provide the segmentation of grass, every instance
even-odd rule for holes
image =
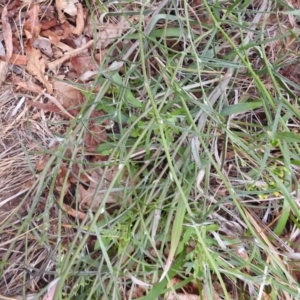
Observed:
[[[298,87],[291,76],[282,75],[281,69],[297,60],[298,34],[297,13],[283,1],[244,1],[208,3],[210,2],[162,1],[158,8],[148,3],[129,4],[139,12],[138,22],[133,22],[125,3],[87,3],[91,13],[107,12],[110,19],[121,15],[131,23],[130,29],[112,43],[90,90],[78,84],[85,96],[85,102],[76,118],[68,122],[46,114],[41,124],[31,119],[33,112],[27,109],[11,128],[5,117],[15,108],[5,98],[3,120],[5,129],[3,158],[11,167],[4,166],[0,180],[10,178],[2,184],[1,236],[0,292],[4,297],[26,296],[31,290],[36,300],[45,293],[50,282],[56,279],[55,299],[181,299],[183,293],[203,299],[299,299],[298,245],[300,217],[298,195],[299,151],[299,120]],[[84,144],[91,120],[101,123],[108,136],[97,145],[96,153],[87,150]],[[5,192],[5,186],[19,184],[20,179],[14,175],[18,167],[30,183],[17,188],[18,196]],[[80,192],[81,188],[94,191],[86,206]],[[105,111],[100,121],[92,115],[95,110]],[[38,159],[43,159],[43,168],[37,173],[36,166]],[[12,158],[20,157],[22,163],[15,167]],[[72,216],[64,207],[65,203],[76,212]],[[24,266],[37,276],[25,275]],[[25,128],[21,137],[19,131],[20,127]],[[96,86],[101,86],[100,91],[94,92]],[[48,147],[56,141],[56,147]],[[6,207],[5,202],[15,204]],[[80,180],[71,181],[72,176]]]

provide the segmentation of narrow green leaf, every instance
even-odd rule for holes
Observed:
[[[173,260],[179,244],[180,242],[183,227],[183,223],[186,211],[185,203],[179,197],[179,200],[175,217],[172,230],[171,237],[171,245],[169,255],[169,259]]]
[[[138,101],[134,96],[132,92],[128,89],[126,89],[125,94],[125,98],[129,104],[136,108],[141,108],[142,106],[141,102]]]
[[[136,108],[141,108],[142,106],[142,104],[136,99],[131,91],[128,87],[124,86],[121,76],[117,73],[113,73],[115,74],[112,74],[112,78],[115,82],[120,93],[124,87],[125,91],[124,96],[126,101],[131,105]]]
[[[155,38],[158,37],[179,37],[183,35],[183,32],[179,29],[181,28],[165,28],[163,29],[157,29],[152,32],[150,36]]]
[[[180,243],[181,239],[181,234],[182,236],[184,218],[186,213],[186,205],[181,196],[179,192],[178,192],[176,196],[175,202],[176,201],[178,201],[178,203],[174,221],[173,224],[171,235],[171,244],[169,253],[165,266],[164,271],[162,275],[160,280],[162,280],[167,274],[170,269]],[[185,192],[187,196],[188,195],[189,195],[191,187],[190,185]]]
[[[183,258],[185,254],[182,252],[179,256],[176,263],[176,261],[175,260],[174,264],[169,271],[167,275],[168,278],[165,278],[160,282],[153,286],[153,287],[146,296],[142,297],[143,298],[138,298],[138,300],[147,300],[158,299],[159,295],[162,295],[171,289],[169,289],[167,287],[169,280],[179,273],[181,268],[182,268],[182,264]]]
[[[293,165],[300,166],[300,160],[291,160],[291,165]]]
[[[287,142],[294,142],[299,143],[300,141],[300,135],[292,132],[279,132],[273,133],[273,134],[269,132],[268,135],[269,133],[270,138],[274,139],[275,140],[283,140]]]
[[[221,113],[224,116],[228,116],[234,114],[236,114],[251,110],[258,108],[263,106],[263,105],[262,101],[255,101],[257,102],[252,102],[242,103],[231,105],[224,107]]]
[[[109,155],[114,147],[114,146],[108,143],[102,143],[97,146],[96,153],[100,153],[102,155]]]
[[[279,189],[283,194],[285,196],[281,213],[275,228],[274,229],[274,233],[279,236],[281,235],[286,227],[286,225],[288,221],[291,210],[291,202],[293,202],[293,200],[290,195],[290,193],[284,185],[277,176],[271,173],[271,174],[277,185]]]
[[[300,16],[300,10],[294,10],[290,11],[281,11],[282,14],[291,15]]]

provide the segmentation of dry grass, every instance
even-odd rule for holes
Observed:
[[[31,209],[32,201],[32,196],[35,192],[39,177],[36,173],[36,166],[38,162],[43,156],[43,147],[47,148],[53,139],[53,135],[42,121],[46,117],[43,114],[39,120],[35,117],[37,112],[29,110],[24,100],[24,94],[12,91],[11,87],[2,88],[0,100],[1,104],[1,112],[0,116],[1,128],[1,143],[0,148],[1,153],[0,174],[0,199],[1,205],[0,209],[1,221],[1,254],[2,260],[10,252],[6,267],[3,273],[0,288],[1,294],[9,292],[13,295],[16,287],[20,285],[24,279],[24,262],[29,266],[35,268],[41,264],[47,257],[47,252],[44,247],[41,247],[32,231],[20,233],[18,229],[28,214]],[[16,108],[20,102],[22,103],[17,111]],[[37,206],[35,214],[38,215],[39,211]],[[15,246],[9,251],[11,245]],[[35,285],[33,280],[30,285]],[[35,279],[37,281],[41,279],[40,277]],[[36,229],[40,226],[35,224]],[[40,203],[44,201],[41,197]]]

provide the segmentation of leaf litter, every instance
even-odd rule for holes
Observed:
[[[40,112],[33,120],[47,115],[57,122],[69,121],[78,117],[85,101],[84,92],[68,81],[78,79],[88,71],[96,71],[101,61],[96,57],[104,57],[106,52],[105,47],[109,45],[127,29],[123,27],[124,23],[116,29],[116,24],[111,24],[112,30],[106,25],[107,31],[102,28],[97,38],[102,41],[102,54],[95,53],[95,60],[91,60],[94,42],[93,37],[83,33],[87,17],[87,10],[77,1],[69,1],[59,0],[45,7],[36,2],[29,3],[27,13],[25,12],[26,4],[22,5],[19,1],[13,1],[9,6],[14,9],[9,14],[7,5],[1,10],[2,29],[4,40],[1,53],[0,76],[1,83],[9,79],[17,91],[24,92],[23,100],[19,103],[19,107],[12,112],[11,116],[16,117],[20,109],[24,109],[23,105]],[[67,216],[76,220],[83,220],[86,215],[85,211],[89,209],[96,209],[102,202],[101,193],[105,193],[116,171],[115,166],[106,171],[100,167],[91,171],[83,169],[76,164],[64,159],[59,166],[54,186],[54,192],[66,199],[60,206]],[[104,117],[102,124],[97,120],[105,115],[102,111],[94,110],[91,114],[91,119],[87,121],[87,132],[84,137],[82,153],[87,152],[94,162],[105,159],[94,152],[99,144],[107,140],[106,126],[110,121]],[[12,26],[12,16],[19,13],[23,14],[22,40],[15,47],[13,41],[15,26]],[[36,162],[35,172],[42,173],[52,157],[48,154]],[[6,281],[10,287],[9,296],[13,292],[18,290],[17,286],[20,281],[9,276]],[[110,193],[107,204],[116,204],[121,196],[118,192]],[[25,77],[12,69],[11,75],[7,78],[7,71],[17,66],[21,68],[25,65]],[[59,142],[53,139],[51,148],[44,145],[50,151],[56,151],[59,147]],[[98,184],[104,178],[103,183],[94,201],[92,199]],[[72,195],[76,189],[78,193],[78,206],[74,204]],[[26,286],[33,292],[39,292],[38,284],[34,287],[30,284]],[[70,75],[61,71],[64,65],[71,69]],[[50,213],[54,220],[57,216],[57,212],[51,208]],[[1,281],[0,293],[8,294]],[[49,192],[45,190],[43,197],[49,202]],[[67,149],[67,157],[72,157],[72,147]],[[56,226],[51,226],[54,234]],[[18,277],[24,272],[20,269]],[[27,209],[20,211],[24,215]],[[49,294],[43,298],[50,299]],[[65,218],[66,224],[71,221]],[[41,127],[48,126],[45,122]],[[43,209],[42,201],[39,207]],[[52,172],[50,167],[48,174]],[[46,209],[46,201],[43,208]],[[38,175],[32,176],[37,179]],[[69,128],[65,126],[64,131]]]

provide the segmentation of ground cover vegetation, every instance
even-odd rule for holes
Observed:
[[[195,0],[132,1],[68,0],[0,0],[0,109],[1,131],[0,152],[0,299],[7,299],[215,299],[300,299],[299,209],[300,123],[299,100],[299,2],[274,0],[219,1]]]

